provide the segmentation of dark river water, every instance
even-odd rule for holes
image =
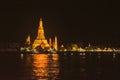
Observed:
[[[120,80],[120,55],[91,55],[93,54],[85,56],[77,53],[77,55],[73,54],[63,54],[65,53],[57,54],[28,54],[10,53],[1,53],[0,56],[0,80]],[[105,54],[107,54],[106,52]]]

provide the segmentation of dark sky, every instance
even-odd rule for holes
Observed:
[[[0,34],[1,38],[0,41],[17,42],[24,42],[28,34],[30,34],[32,38],[33,41],[37,32],[37,30],[40,17],[42,17],[44,22],[45,34],[48,39],[51,35],[53,38],[56,34],[58,37],[58,39],[60,43],[72,43],[79,42],[97,44],[110,44],[120,46],[120,30],[120,7],[119,2],[114,1],[104,0],[99,2],[94,0],[76,0],[78,1],[72,0],[65,0],[61,1],[55,0],[40,0],[35,2],[35,0],[31,1],[23,0],[25,1],[20,0],[18,1],[11,0],[7,1],[2,1],[0,4]]]

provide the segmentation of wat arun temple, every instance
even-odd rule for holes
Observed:
[[[116,49],[118,50],[108,47],[103,47],[105,48],[98,47],[94,47],[89,44],[89,45],[83,48],[83,47],[76,45],[78,44],[73,44],[67,47],[64,47],[64,45],[61,45],[61,48],[60,46],[58,50],[58,44],[57,37],[56,35],[54,39],[50,38],[49,39],[48,41],[45,36],[45,32],[44,30],[42,18],[40,18],[38,29],[37,35],[34,41],[32,42],[31,43],[30,36],[30,35],[26,38],[25,45],[23,48],[22,46],[20,50],[23,52],[30,52],[34,53],[49,52],[67,52],[65,51],[71,52],[69,51],[75,52],[73,51],[82,52],[120,52],[120,50]]]
[[[44,50],[45,47],[49,47],[48,41],[47,41],[45,37],[44,32],[43,26],[42,19],[40,19],[38,30],[38,32],[37,36],[32,45],[34,49],[35,48],[38,46],[41,46]]]
[[[38,32],[36,38],[35,39],[31,44],[30,35],[26,38],[26,43],[25,44],[29,46],[25,48],[24,49],[28,51],[29,51],[37,49],[39,47],[44,50],[45,48],[46,50],[46,48],[51,50],[52,49],[53,49],[57,51],[58,50],[57,37],[56,35],[53,41],[50,37],[49,41],[46,39],[44,31],[43,22],[41,17],[40,20],[38,28]],[[32,49],[29,48],[30,45]]]

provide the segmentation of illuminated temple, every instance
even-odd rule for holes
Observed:
[[[49,39],[49,43],[45,37],[43,25],[42,18],[40,18],[40,20],[38,30],[37,36],[33,43],[34,44],[31,44],[33,49],[34,48],[35,48],[39,46],[43,49],[47,48],[45,47],[51,48],[55,48],[53,49],[57,50],[57,39],[56,35],[53,43],[51,38]],[[30,45],[30,36],[28,36],[28,38],[26,40],[26,44]]]
[[[45,47],[49,47],[49,45],[45,37],[44,32],[42,20],[42,18],[41,18],[39,23],[38,32],[37,36],[32,45],[33,47],[34,48],[38,46],[41,46],[44,50]]]
[[[120,52],[119,50],[116,50],[109,47],[107,48],[108,47],[103,48],[99,47],[94,47],[89,44],[89,45],[84,48],[83,49],[80,45],[79,48],[77,44],[73,44],[68,47],[64,47],[62,44],[61,46],[58,50],[58,44],[57,37],[56,35],[54,39],[50,38],[49,37],[49,42],[46,38],[44,32],[44,30],[42,18],[40,18],[40,22],[39,23],[37,35],[34,41],[32,43],[30,39],[30,34],[26,39],[26,41],[25,45],[26,43],[25,47],[21,47],[21,50],[24,51],[33,51],[34,52],[42,50],[40,51],[44,50],[42,51],[71,51],[86,52],[114,52],[112,51]]]

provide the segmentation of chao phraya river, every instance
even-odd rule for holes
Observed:
[[[0,56],[0,80],[120,80],[120,55],[116,54],[108,55],[93,55],[92,53],[89,55],[83,55],[79,53],[78,55],[75,55],[75,53],[65,54],[67,53],[55,54],[47,54],[43,53],[39,54],[24,54],[14,53],[10,52],[12,53],[1,53]]]

